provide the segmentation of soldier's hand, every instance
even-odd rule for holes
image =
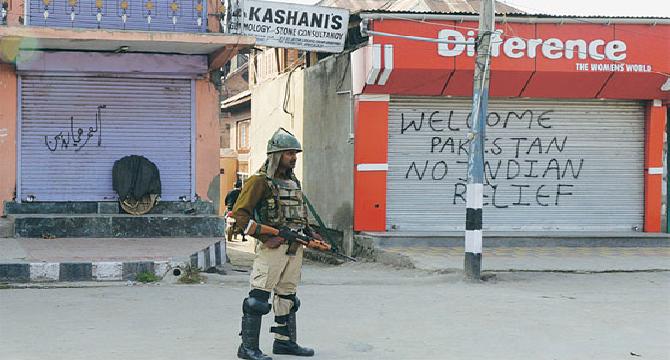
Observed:
[[[284,238],[277,236],[273,236],[275,237],[271,237],[264,242],[264,245],[269,248],[273,249],[277,248],[285,242]]]
[[[295,236],[295,235],[290,229],[285,227],[281,227],[279,230],[279,232],[278,236],[286,240],[290,241],[294,241],[296,237]]]

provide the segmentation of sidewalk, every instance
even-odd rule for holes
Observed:
[[[670,271],[670,247],[604,247],[526,247],[484,248],[482,255],[482,270],[495,272],[506,271],[558,271],[581,272],[636,271],[650,271],[659,270]],[[384,247],[381,251],[396,257],[418,269],[435,271],[442,270],[463,269],[464,253],[464,247],[442,247],[416,246],[414,247]]]
[[[626,233],[598,232],[522,232],[503,232],[489,231],[483,242],[482,263],[482,271],[543,271],[576,272],[641,271],[670,270],[670,234],[630,232]],[[434,232],[388,232],[384,233],[362,233],[355,236],[355,251],[373,258],[379,262],[397,267],[414,268],[432,271],[463,270],[464,256],[464,240],[462,232],[446,232],[438,234]]]
[[[0,282],[67,281],[111,280],[125,280],[131,278],[138,272],[149,271],[161,277],[169,267],[191,263],[201,265],[225,262],[225,245],[213,247],[222,238],[62,238],[52,239],[30,238],[0,238]]]
[[[152,272],[161,277],[168,268],[189,263],[204,268],[225,262],[227,253],[236,253],[229,257],[234,268],[249,268],[253,260],[254,241],[226,243],[219,238],[71,238],[47,239],[20,238],[0,238],[0,282],[78,281],[101,280],[125,280],[142,271]],[[596,272],[636,271],[670,271],[670,247],[614,247],[600,246],[532,247],[484,247],[481,270],[494,272],[523,271]],[[464,247],[416,245],[412,246],[391,244],[375,248],[377,261],[387,265],[430,271],[461,271],[463,267]]]
[[[187,258],[190,254],[222,239],[218,238],[62,238],[52,239],[30,238],[0,238],[0,263],[43,262],[109,261],[132,260],[136,261],[159,260],[167,260],[173,258]]]

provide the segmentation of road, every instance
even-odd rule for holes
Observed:
[[[300,343],[317,349],[316,359],[641,359],[670,359],[670,272],[635,272],[580,274],[540,272],[500,272],[487,282],[476,284],[464,282],[460,273],[394,269],[370,263],[357,263],[337,267],[309,264],[303,268],[303,283],[299,290],[302,306],[298,314]],[[69,284],[71,288],[0,289],[0,360],[52,359],[176,359],[235,359],[241,312],[241,302],[248,290],[247,274],[237,273],[233,275],[209,275],[207,284],[181,285],[164,282],[159,285],[89,284]],[[267,352],[271,350],[270,316],[265,316],[260,346]]]

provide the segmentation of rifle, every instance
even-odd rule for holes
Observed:
[[[323,241],[304,235],[285,227],[277,229],[270,226],[256,223],[254,220],[250,220],[243,234],[252,235],[270,235],[284,238],[289,244],[296,242],[309,248],[325,252],[329,252],[333,254],[354,262],[356,262],[356,259],[340,253],[335,250],[331,245]]]

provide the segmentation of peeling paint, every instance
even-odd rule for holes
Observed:
[[[107,281],[122,280],[122,274],[123,262],[94,262],[92,265],[92,276],[94,280],[101,281]]]
[[[59,281],[60,270],[59,263],[30,263],[30,277],[31,281],[39,282],[40,281]]]

